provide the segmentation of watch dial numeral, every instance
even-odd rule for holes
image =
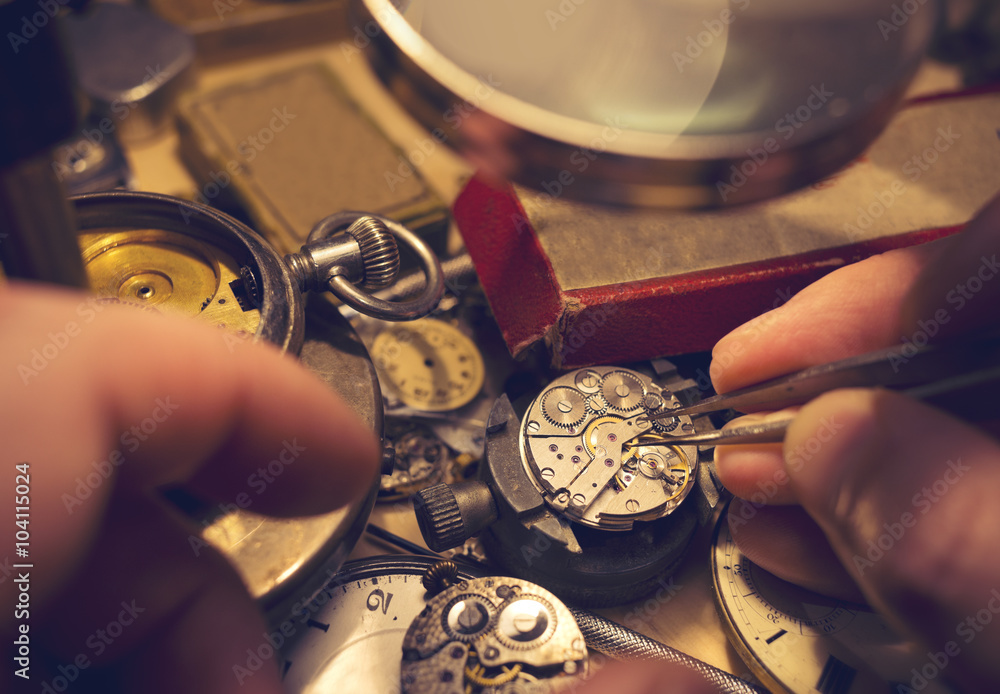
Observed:
[[[387,614],[390,603],[393,597],[393,593],[386,593],[380,589],[374,589],[368,596],[366,604],[369,611],[375,611],[380,608],[383,615]]]

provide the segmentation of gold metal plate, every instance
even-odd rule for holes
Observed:
[[[230,255],[217,247],[211,247],[183,234],[164,230],[144,229],[140,230],[99,230],[84,232],[79,235],[80,246],[91,288],[100,295],[169,312],[194,317],[242,336],[255,335],[260,322],[260,311],[247,304],[247,298],[238,298],[231,282],[241,283],[239,263]]]

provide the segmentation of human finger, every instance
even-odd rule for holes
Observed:
[[[142,494],[164,484],[185,484],[204,495],[231,503],[242,494],[253,501],[254,511],[299,515],[327,511],[363,493],[374,481],[378,457],[374,436],[332,391],[288,358],[265,346],[239,342],[234,349],[221,332],[188,320],[100,304],[84,294],[14,284],[0,293],[0,354],[18,366],[3,371],[3,391],[11,395],[0,400],[0,420],[7,457],[31,466],[32,556],[45,568],[34,585],[40,599],[56,588],[90,545],[112,490]],[[282,464],[279,476],[258,474],[277,458]],[[13,494],[14,477],[4,476],[0,490]],[[44,351],[51,359],[33,359]]]
[[[818,364],[833,361],[879,349],[898,343],[900,335],[901,310],[909,288],[920,274],[933,263],[945,246],[939,241],[895,250],[840,268],[803,289],[786,303],[751,320],[723,337],[713,349],[710,375],[717,392],[726,392]]]
[[[985,206],[961,233],[949,238],[934,263],[926,266],[915,280],[901,307],[901,334],[916,343],[959,335],[983,328],[996,327],[1000,322],[1000,280],[996,279],[1000,271],[1000,263],[997,256],[1000,251],[1000,195]]]
[[[978,692],[1000,682],[1000,618],[1000,555],[996,550],[1000,532],[1000,508],[994,501],[1000,486],[1000,445],[979,429],[901,395],[879,390],[845,390],[829,393],[806,405],[791,426],[785,441],[786,450],[806,443],[833,420],[838,426],[810,458],[788,458],[788,471],[801,504],[817,522],[868,600],[937,652],[948,653],[947,662],[955,663],[944,675]]]
[[[733,538],[742,552],[756,565],[782,579],[821,594],[855,602],[864,602],[863,596],[853,579],[843,566],[818,525],[798,506],[761,506],[744,499],[735,499],[730,506],[727,519]]]
[[[35,641],[57,666],[46,681],[57,691],[63,688],[58,678],[71,679],[75,687],[93,687],[95,673],[126,691],[161,692],[277,694],[282,691],[269,635],[259,611],[233,569],[213,549],[189,543],[189,535],[162,503],[135,495],[116,495],[111,501],[90,552],[69,578],[71,587],[38,614]],[[248,651],[256,656],[248,665]]]
[[[715,450],[715,463],[720,480],[727,489],[738,497],[752,501],[757,506],[768,504],[780,505],[797,503],[794,493],[788,484],[789,478],[785,469],[782,443],[765,443],[761,444],[730,444],[717,446]],[[724,426],[723,431],[786,418],[798,408],[790,408],[770,413],[755,413],[735,418]]]

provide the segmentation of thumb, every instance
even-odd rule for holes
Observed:
[[[946,652],[949,656],[944,676],[980,692],[1000,681],[1000,552],[1000,507],[995,503],[1000,490],[1000,449],[996,441],[977,429],[900,395],[878,390],[842,390],[824,395],[804,407],[788,431],[784,448],[790,480],[802,505],[822,527],[837,554],[872,603],[925,643],[932,653]]]
[[[937,337],[951,337],[996,325],[997,315],[996,307],[1000,301],[1000,262],[998,256],[1000,249],[1000,195],[982,209],[963,231],[947,239],[943,250],[933,263],[926,264],[902,303],[900,328],[903,334],[915,342]]]

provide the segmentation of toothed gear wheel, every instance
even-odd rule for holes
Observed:
[[[680,424],[680,420],[675,417],[673,418],[668,418],[652,420],[653,426],[656,431],[667,433],[673,432]]]
[[[442,627],[450,639],[466,643],[473,643],[492,627],[496,613],[496,608],[489,600],[477,594],[471,593],[457,596],[448,602],[441,613]]]
[[[612,410],[620,412],[628,412],[638,409],[642,404],[642,400],[645,393],[642,382],[636,377],[624,371],[614,371],[609,373],[602,379],[600,392],[602,396]]]
[[[664,403],[662,395],[652,392],[648,392],[642,399],[642,405],[645,410],[650,413],[654,412],[662,408]]]
[[[592,415],[599,416],[606,414],[608,404],[599,393],[596,393],[587,397],[586,402],[587,411]]]
[[[492,634],[505,646],[513,650],[526,650],[538,648],[550,639],[557,629],[558,624],[555,610],[548,600],[533,594],[520,594],[505,602],[497,611]]]
[[[562,386],[552,389],[544,394],[541,403],[541,410],[544,417],[553,425],[571,429],[582,423],[587,413],[584,395],[572,387]]]

